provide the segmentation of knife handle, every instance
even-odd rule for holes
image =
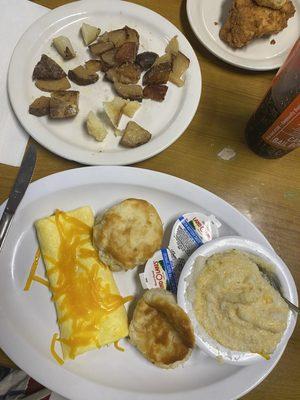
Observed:
[[[0,221],[0,252],[5,238],[6,237],[7,231],[10,225],[12,219],[12,215],[4,211],[4,212]]]

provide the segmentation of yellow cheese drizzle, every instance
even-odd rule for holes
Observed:
[[[56,274],[56,283],[51,285],[51,290],[53,294],[53,300],[59,303],[59,309],[61,313],[58,323],[70,321],[72,328],[72,335],[67,338],[58,338],[57,334],[53,336],[51,347],[51,352],[54,358],[58,361],[59,357],[55,351],[55,343],[59,341],[69,347],[69,358],[75,358],[77,351],[80,347],[87,347],[93,344],[100,348],[99,339],[99,328],[103,319],[110,313],[114,311],[127,302],[134,298],[131,296],[123,297],[117,294],[111,293],[109,284],[104,283],[99,273],[100,266],[97,252],[91,249],[83,248],[86,244],[91,243],[92,233],[92,228],[76,218],[72,217],[61,211],[57,210],[55,213],[55,221],[58,231],[60,239],[60,243],[56,260],[46,255],[43,257],[52,265],[47,271],[49,276]],[[89,258],[95,263],[89,268],[81,262],[80,258],[85,259]]]
[[[271,358],[269,354],[259,353],[258,354],[266,360],[270,360],[270,358]]]
[[[59,335],[56,333],[55,333],[52,338],[51,345],[51,353],[56,361],[61,365],[65,362],[64,361],[56,352],[55,349],[55,345],[57,341],[60,341]]]
[[[126,351],[125,350],[125,348],[121,347],[119,343],[119,341],[115,341],[114,343],[114,347],[118,350],[122,352]]]
[[[40,257],[40,251],[41,250],[37,249],[35,255],[34,260],[31,267],[29,275],[24,288],[23,290],[27,292],[30,288],[33,281],[35,281],[46,286],[47,287],[49,287],[49,282],[45,279],[36,275],[35,275],[38,265]]]

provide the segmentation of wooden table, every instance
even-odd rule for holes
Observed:
[[[192,32],[187,19],[184,0],[134,0],[133,2],[147,7],[167,18],[184,33],[197,53],[203,76],[203,92],[198,110],[190,126],[179,140],[162,153],[148,160],[134,166],[163,172],[180,177],[203,187],[223,198],[243,213],[263,232],[279,255],[284,259],[293,274],[296,284],[300,287],[300,156],[299,150],[277,160],[266,160],[258,157],[248,149],[244,139],[244,128],[249,117],[255,109],[269,86],[275,72],[249,72],[228,65],[211,55],[197,40]],[[243,398],[249,400],[273,399],[271,400],[295,400],[300,398],[300,331],[297,327],[281,360],[270,376],[253,391]],[[38,145],[38,159],[34,179],[38,179],[53,173],[81,166],[76,163],[62,159]],[[6,199],[13,184],[17,172],[16,168],[0,165],[1,186],[0,203]],[[218,157],[218,151],[228,146],[236,151],[236,157],[230,161],[224,161]],[[68,2],[61,0],[38,0],[37,3],[53,8]],[[10,361],[0,349],[0,365],[13,365]]]

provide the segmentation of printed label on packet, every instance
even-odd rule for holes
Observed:
[[[180,216],[175,223],[172,230],[170,242],[168,247],[172,255],[172,259],[174,266],[174,270],[177,281],[178,281],[181,272],[187,260],[198,247],[207,242],[219,236],[219,229],[221,224],[214,215],[207,216],[207,215],[200,213],[188,213]]]
[[[144,273],[139,274],[142,285],[144,289],[159,288],[167,289],[176,294],[177,286],[176,278],[174,272],[174,267],[170,251],[164,248],[155,253],[153,257],[147,261],[145,266]]]
[[[199,247],[203,244],[219,236],[219,229],[221,224],[214,215],[207,216],[201,213],[188,213],[180,216],[176,221],[173,227],[169,244],[168,249],[162,249],[155,254],[146,264],[144,273],[140,274],[140,278],[143,288],[148,289],[161,287],[171,291],[176,294],[177,290],[177,285],[181,271],[190,255]]]

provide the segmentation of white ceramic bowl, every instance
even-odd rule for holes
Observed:
[[[188,295],[188,288],[191,281],[194,270],[194,263],[198,256],[208,257],[214,254],[233,249],[244,251],[258,256],[269,263],[274,267],[274,271],[279,278],[284,296],[296,305],[298,304],[298,299],[296,287],[290,271],[281,258],[275,253],[252,241],[239,237],[229,236],[216,239],[206,243],[194,252],[188,260],[185,265],[180,276],[177,296],[178,304],[187,312],[190,317],[195,330],[196,342],[199,347],[209,355],[213,357],[221,357],[224,362],[231,364],[248,365],[265,359],[256,353],[233,351],[221,345],[207,334],[203,327],[200,326],[194,314],[192,305]],[[294,329],[296,322],[296,314],[289,312],[287,327],[274,353],[284,349]]]

